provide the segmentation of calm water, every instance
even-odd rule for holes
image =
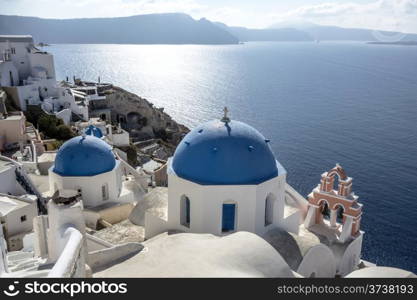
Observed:
[[[57,45],[47,48],[55,57],[57,76],[61,79],[75,75],[86,80],[96,80],[99,75],[102,81],[111,82],[146,98],[157,106],[164,107],[173,118],[191,127],[201,122],[221,116],[223,106],[228,105],[232,117],[251,124],[269,138],[277,158],[287,169],[289,183],[306,196],[319,182],[320,174],[339,162],[354,179],[354,190],[364,205],[362,228],[365,232],[364,258],[383,265],[396,266],[417,271],[417,47],[367,45],[362,43],[249,43],[244,45],[225,46],[115,45]]]

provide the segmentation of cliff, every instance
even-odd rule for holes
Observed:
[[[129,131],[131,137],[134,142],[152,139],[160,139],[176,146],[182,138],[189,130],[186,126],[178,123],[165,113],[163,108],[157,108],[147,100],[123,89],[115,86],[107,92],[106,98],[107,106],[111,109],[112,123],[120,123],[123,128]]]
[[[102,44],[238,44],[238,39],[228,32],[205,19],[196,20],[188,15],[181,13],[168,13],[166,14],[155,14],[139,15],[127,17],[107,18],[61,19],[47,19],[32,17],[0,15],[0,34],[31,34],[35,40],[45,43],[79,43]]]

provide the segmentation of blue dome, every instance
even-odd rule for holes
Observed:
[[[116,161],[111,148],[106,142],[96,137],[87,135],[88,136],[78,136],[69,140],[62,145],[57,154],[53,171],[62,176],[92,176],[111,171],[116,166]]]
[[[91,135],[96,137],[99,138],[103,137],[103,135],[101,129],[98,128],[92,125],[88,125],[90,126],[85,130],[85,134],[87,135]]]
[[[178,146],[174,154],[172,161],[172,170],[180,177],[190,181],[204,185],[247,185],[258,184],[278,176],[278,171],[277,162],[268,144],[269,140],[266,140],[262,134],[250,126],[244,123],[232,120],[227,124],[219,120],[213,120],[199,126],[187,134]]]

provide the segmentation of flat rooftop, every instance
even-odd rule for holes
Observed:
[[[0,216],[5,216],[11,212],[18,209],[26,206],[32,204],[29,202],[27,202],[17,198],[18,197],[8,196],[9,195],[0,194]]]
[[[0,42],[8,42],[6,41],[15,42],[29,42],[27,43],[33,42],[33,37],[30,35],[0,35]]]

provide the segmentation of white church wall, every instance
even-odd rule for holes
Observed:
[[[285,191],[285,175],[270,180],[259,185],[221,186],[203,186],[178,177],[174,173],[169,173],[169,204],[168,221],[170,225],[186,232],[206,232],[218,235],[222,235],[221,227],[222,225],[222,207],[223,203],[236,203],[235,227],[236,231],[247,231],[262,234],[271,226],[265,226],[265,207],[267,195],[273,195],[275,200],[273,205],[274,213],[273,225],[281,222],[283,215]],[[190,199],[190,227],[180,225],[181,208],[181,197],[184,195]]]
[[[198,210],[197,218],[200,222],[200,226],[197,230],[192,232],[211,233],[217,235],[229,234],[230,232],[222,233],[222,224],[223,204],[228,203],[233,203],[236,205],[235,210],[235,231],[244,231],[255,232],[255,221],[256,217],[254,213],[256,209],[254,200],[256,196],[256,186],[250,185],[246,185],[242,186],[202,186],[202,201],[201,205],[202,209]]]
[[[168,178],[169,183],[168,196],[168,221],[170,228],[175,229],[181,230],[187,232],[193,231],[202,227],[198,221],[197,216],[201,215],[200,210],[202,209],[201,204],[201,192],[200,186],[194,183],[182,179],[173,174],[168,173]],[[180,217],[181,213],[180,208],[181,198],[183,195],[187,196],[190,200],[190,215],[191,215],[189,227],[183,226],[182,227]]]
[[[254,209],[249,200],[255,196],[255,190],[253,186],[245,186],[243,188],[237,188],[231,189],[230,186],[202,186],[183,179],[171,174],[169,177],[169,193],[168,197],[169,201],[168,221],[170,226],[175,226],[175,228],[186,232],[203,233],[211,233],[217,235],[221,235],[222,217],[222,207],[223,203],[236,203],[236,214],[235,218],[236,226],[236,230],[254,231],[253,215],[247,213],[249,209]],[[190,199],[190,226],[188,227],[181,225],[181,197],[184,195]]]
[[[236,203],[235,226],[235,231],[247,231],[259,234],[262,234],[274,225],[281,223],[284,214],[285,196],[285,173],[280,176],[267,181],[258,185],[223,185],[214,186],[197,184],[179,177],[173,172],[168,171],[169,186],[168,195],[169,202],[168,207],[168,222],[170,227],[186,232],[203,233],[211,233],[217,235],[223,235],[222,228],[222,211],[224,203]],[[186,195],[190,200],[190,223],[188,227],[181,224],[181,197]],[[270,225],[265,226],[265,210],[266,200],[269,195],[274,199],[271,209],[273,209],[273,218]]]
[[[286,177],[284,173],[283,175],[277,177],[260,184],[256,188],[256,196],[252,200],[256,199],[256,213],[255,217],[256,219],[255,230],[254,232],[261,235],[270,229],[275,225],[276,226],[281,223],[284,215],[285,195],[285,179]],[[272,221],[269,225],[265,226],[265,216],[267,201],[268,197],[272,202],[270,209],[272,209]]]

